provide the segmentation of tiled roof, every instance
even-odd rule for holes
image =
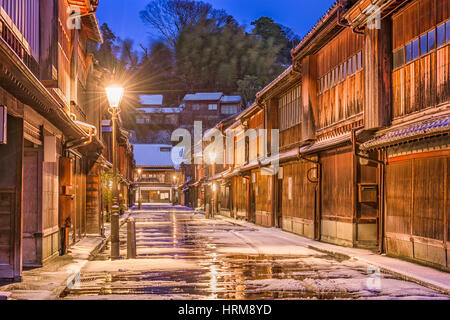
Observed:
[[[172,151],[174,148],[170,145],[161,145],[157,144],[153,145],[147,144],[134,144],[134,155],[136,162],[136,166],[151,167],[174,167],[175,169],[179,169],[179,164],[174,163],[172,157]],[[181,154],[182,156],[181,150],[179,150],[181,158]],[[162,151],[164,150],[170,150],[168,151]],[[178,153],[176,156],[178,157]]]
[[[242,99],[241,96],[224,96],[221,98],[221,102],[224,103],[240,103]]]
[[[364,143],[359,147],[363,150],[367,150],[391,146],[423,138],[441,134],[446,134],[450,133],[450,115],[441,116],[415,122],[410,124],[395,128],[389,129],[373,139]]]
[[[214,92],[212,93],[204,93],[188,94],[184,97],[183,101],[218,101],[223,97],[223,93],[221,92]]]
[[[302,147],[300,151],[302,154],[306,152],[306,154],[324,150],[332,147],[346,143],[350,141],[351,141],[351,133],[346,133],[328,138],[318,141],[313,144],[308,146]]]
[[[293,49],[293,53],[296,54],[299,50],[299,49],[305,45],[305,44],[315,33],[332,14],[339,6],[339,0],[336,0],[326,12],[316,23],[305,36],[301,39],[299,44]]]
[[[162,106],[163,102],[163,95],[140,95],[139,97],[141,105],[145,105]]]
[[[137,113],[152,114],[166,114],[181,113],[182,109],[180,108],[137,108],[136,111]]]

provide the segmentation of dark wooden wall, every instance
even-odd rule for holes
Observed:
[[[448,183],[450,159],[449,155],[441,156],[437,154],[428,158],[420,157],[415,158],[411,157],[404,159],[391,159],[386,172],[386,232],[409,235],[438,240],[444,240],[445,232],[448,232],[448,224],[446,227],[444,222],[446,213],[448,222],[448,196],[449,192],[448,187]]]
[[[260,170],[253,171],[256,175],[256,182],[254,185],[255,188],[257,188],[256,199],[256,211],[271,212],[271,205],[272,207],[271,198],[272,200],[271,188],[269,180],[271,180],[271,176],[261,174]]]
[[[247,196],[248,180],[245,185],[244,183],[244,179],[241,177],[234,177],[232,180],[232,190],[233,194],[232,198],[233,204],[233,209],[236,211],[247,211]]]
[[[295,163],[284,165],[283,168],[282,194],[280,195],[281,207],[281,214],[286,217],[295,217],[310,220],[314,220],[314,195],[315,185],[311,183],[307,180],[307,172],[314,164],[301,162],[302,163]],[[289,200],[289,179],[291,176],[293,180],[292,191],[292,198]]]
[[[23,151],[23,119],[8,116],[8,124],[7,133],[8,143],[5,145],[0,145],[0,278],[15,278],[21,276],[22,262],[21,250],[22,236],[22,173]]]
[[[342,148],[323,152],[320,157],[322,165],[321,196],[322,202],[322,218],[328,219],[343,218],[347,220],[353,217],[353,154],[350,148]]]

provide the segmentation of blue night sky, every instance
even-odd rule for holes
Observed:
[[[308,0],[202,0],[212,4],[215,9],[223,9],[233,16],[241,24],[249,26],[251,22],[262,16],[267,16],[273,18],[276,22],[291,28],[301,37],[309,30],[334,2],[334,0],[316,0],[312,1]],[[101,0],[97,14],[100,24],[107,23],[115,34],[123,39],[128,38],[134,39],[136,45],[142,44],[147,47],[151,41],[156,39],[148,33],[148,28],[144,25],[139,16],[139,11],[143,10],[150,0]]]

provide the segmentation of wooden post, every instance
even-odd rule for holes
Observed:
[[[136,259],[137,254],[136,243],[136,224],[134,219],[133,218],[129,218],[127,224],[127,258],[130,259]]]
[[[392,57],[392,24],[391,19],[383,19],[381,23],[381,29],[367,29],[365,33],[364,50],[364,95],[365,99],[364,104],[364,121],[366,129],[374,129],[389,125],[391,117],[391,109]]]
[[[302,113],[301,140],[304,142],[311,141],[315,139],[315,131],[314,116],[313,112],[317,107],[317,60],[316,56],[311,55],[304,58],[301,63],[302,77]]]

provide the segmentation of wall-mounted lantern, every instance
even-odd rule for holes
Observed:
[[[7,107],[2,105],[0,105],[0,144],[6,144],[7,142]]]

